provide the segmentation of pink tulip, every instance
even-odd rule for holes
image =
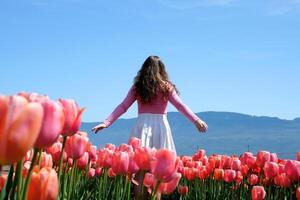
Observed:
[[[118,147],[118,151],[129,152],[133,152],[133,147],[130,145],[124,143],[122,144]]]
[[[159,186],[158,191],[163,194],[171,194],[176,188],[180,180],[181,176],[181,174],[179,173],[175,173],[172,179],[168,182],[162,182]]]
[[[200,170],[199,171],[199,178],[203,180],[207,179],[208,178],[210,174],[208,172],[206,168],[206,166],[205,166]]]
[[[23,97],[15,95],[17,96],[0,96],[0,160],[0,164],[11,164],[20,160],[25,156],[27,152],[34,144],[37,138],[40,131],[42,125],[43,111],[42,106],[38,103],[30,103]]]
[[[259,180],[257,175],[255,174],[251,174],[249,178],[248,179],[248,183],[253,186],[254,184],[255,186],[258,182],[258,180]]]
[[[59,101],[61,104],[62,105],[65,118],[63,129],[61,133],[61,134],[65,136],[69,136],[73,135],[78,132],[81,124],[81,116],[84,109],[80,109],[75,101],[71,99],[59,99]]]
[[[129,176],[130,175],[137,173],[139,170],[139,168],[137,164],[134,159],[134,152],[130,152],[128,153],[129,157],[128,172]]]
[[[241,161],[238,159],[233,159],[231,165],[231,169],[232,169],[236,171],[240,171],[241,169]]]
[[[176,156],[175,152],[171,151],[167,149],[159,149],[155,154],[152,161],[151,162],[151,171],[157,179],[164,182],[168,182],[176,172],[177,168],[176,161]]]
[[[52,145],[57,139],[59,135],[62,130],[64,123],[65,117],[63,113],[63,109],[59,103],[51,101],[52,100],[45,100],[40,103],[43,107],[44,112],[42,126],[38,137],[35,143],[35,147],[40,148],[38,149],[46,148]]]
[[[231,157],[226,155],[222,155],[221,160],[221,166],[220,167],[224,169],[230,169],[231,168],[232,158]]]
[[[300,179],[300,163],[299,161],[291,160],[287,160],[286,164],[285,165],[285,171],[286,173],[289,177],[291,181],[296,181]]]
[[[244,178],[241,172],[240,171],[236,171],[236,174],[235,181],[238,185],[239,184],[243,181]]]
[[[270,156],[270,161],[273,162],[278,163],[278,157],[276,153],[271,153]]]
[[[24,161],[22,172],[22,177],[25,178],[27,177],[31,163],[31,161],[26,161],[25,163]]]
[[[105,148],[110,149],[108,150],[115,151],[116,150],[116,146],[114,144],[108,143],[105,145]]]
[[[277,163],[273,162],[266,162],[263,169],[264,171],[264,173],[267,179],[273,179],[276,175],[277,177],[277,175],[279,171],[279,167]]]
[[[93,168],[89,168],[88,175],[89,178],[91,178],[95,176],[95,169]]]
[[[185,177],[190,181],[194,180],[195,179],[199,176],[199,172],[198,169],[191,167],[193,168],[185,167],[184,168],[184,177]]]
[[[228,169],[224,171],[224,181],[229,183],[234,181],[234,180],[236,176],[236,171],[234,170]]]
[[[247,163],[248,158],[253,157],[253,154],[250,152],[244,152],[240,157],[240,162],[241,160],[242,165],[246,165]]]
[[[265,198],[266,194],[266,193],[263,186],[254,186],[252,189],[251,193],[252,195],[252,200],[263,200]]]
[[[147,147],[140,147],[142,148],[137,148],[135,151],[134,158],[135,162],[136,162],[140,169],[145,170],[150,170],[151,166],[150,167],[150,163],[154,154],[155,154],[155,150]]]
[[[300,200],[300,187],[299,185],[296,191],[296,194],[297,200]]]
[[[259,151],[257,154],[257,160],[256,162],[258,166],[263,167],[265,163],[265,162],[270,161],[270,156],[271,158],[270,152],[266,151]]]
[[[155,179],[154,175],[148,172],[147,172],[144,177],[143,183],[145,186],[146,187],[151,187],[154,183]]]
[[[184,186],[180,185],[178,189],[179,192],[182,197],[183,195],[183,197],[187,195],[188,193],[188,186]]]
[[[97,147],[92,145],[93,144],[88,144],[87,146],[87,150],[89,154],[90,159],[92,160],[96,160],[97,154]]]
[[[141,147],[141,140],[140,139],[135,137],[131,137],[129,140],[128,144],[132,146],[134,150]]]
[[[113,156],[112,157],[112,165],[111,167],[115,174],[126,174],[128,170],[129,160],[129,156],[127,152],[124,152],[120,151],[118,152],[114,152]]]
[[[193,157],[194,162],[195,161],[199,161],[203,159],[206,153],[207,152],[203,149],[200,149],[200,151],[199,149]]]
[[[112,161],[113,151],[107,148],[103,148],[98,151],[98,158],[97,162],[96,162],[99,167],[102,167],[107,168],[111,167]]]
[[[51,154],[52,156],[53,161],[56,163],[60,162],[59,161],[62,148],[62,143],[58,142],[55,142],[53,145],[48,148],[47,149],[47,153]],[[63,157],[63,161],[67,161],[67,154],[64,150]]]
[[[80,132],[78,133],[68,137],[66,141],[65,148],[65,150],[68,156],[69,157],[76,160],[77,159],[79,159],[84,153],[87,149],[88,142],[89,138],[84,135],[81,135]]]
[[[85,153],[77,160],[77,167],[80,169],[85,169],[88,164],[89,158],[89,154],[87,152],[83,152]]]
[[[40,168],[48,167],[52,168],[53,166],[53,162],[52,157],[51,155],[46,153],[47,152],[42,152],[41,159]]]

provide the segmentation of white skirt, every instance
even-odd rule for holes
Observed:
[[[175,152],[176,154],[176,151],[171,131],[168,120],[167,121],[167,116],[168,115],[164,114],[163,114],[141,113],[143,114],[139,114],[135,125],[134,126],[131,131],[131,137],[136,137],[141,139],[142,145],[142,146],[151,147],[155,147],[156,149],[165,148]]]

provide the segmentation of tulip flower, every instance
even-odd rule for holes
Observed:
[[[299,185],[296,191],[296,194],[297,200],[300,200],[300,187]]]
[[[272,179],[277,175],[279,171],[279,167],[277,163],[273,162],[266,162],[263,169],[264,171],[264,175],[265,173],[266,178],[271,179]]]
[[[184,168],[184,177],[188,178],[186,179],[190,181],[191,181],[197,178],[199,174],[198,169],[191,167],[193,168],[185,167]]]
[[[222,155],[221,158],[221,166],[220,167],[224,169],[230,169],[231,168],[232,158],[231,157],[226,155]]]
[[[65,150],[68,156],[69,157],[76,160],[77,159],[79,159],[84,153],[87,149],[88,142],[89,138],[84,135],[81,135],[79,131],[78,133],[68,137],[66,141],[65,148]]]
[[[215,169],[214,172],[214,179],[217,180],[223,180],[224,174],[224,170],[222,169]]]
[[[265,162],[270,161],[270,156],[271,158],[270,152],[266,151],[259,151],[257,154],[257,160],[256,162],[258,166],[263,167],[265,163]]]
[[[255,174],[251,174],[248,179],[248,183],[253,186],[254,185],[256,185],[257,184],[259,180],[257,175]]]
[[[81,169],[85,169],[88,164],[89,158],[89,154],[87,152],[83,152],[85,153],[77,160],[76,165],[77,163],[77,168]]]
[[[270,161],[273,162],[278,163],[278,157],[276,153],[271,153],[270,156]]]
[[[180,185],[178,189],[179,192],[182,197],[183,195],[183,197],[187,195],[188,193],[188,186],[186,186]]]
[[[145,170],[150,170],[151,166],[150,165],[151,160],[155,153],[155,150],[147,147],[140,147],[142,148],[137,148],[135,151],[134,158],[135,162],[136,162],[140,169]]]
[[[113,151],[107,148],[103,148],[98,151],[98,160],[96,162],[99,167],[102,167],[107,168],[111,167],[112,161]]]
[[[236,171],[234,170],[228,169],[224,171],[224,181],[229,183],[234,181],[234,180],[236,176]]]
[[[70,99],[59,99],[60,104],[62,105],[65,118],[63,129],[61,133],[61,134],[65,136],[69,136],[73,135],[78,132],[81,124],[81,116],[84,109],[79,108],[77,104],[74,100]]]
[[[205,166],[200,170],[199,171],[199,178],[203,180],[207,179],[209,176],[210,175],[207,170]]]
[[[168,182],[172,177],[175,173],[177,169],[176,160],[176,156],[175,152],[171,151],[167,149],[159,149],[155,154],[152,161],[151,162],[151,171],[157,179],[164,182]]]
[[[181,176],[181,174],[179,173],[175,173],[172,179],[168,182],[163,182],[159,185],[158,192],[159,192],[163,194],[171,194],[176,188],[180,180]]]
[[[300,161],[300,151],[298,152],[297,153],[297,161]]]
[[[94,168],[89,168],[88,175],[89,178],[91,178],[95,176],[95,172],[96,172]]]
[[[42,124],[42,128],[41,129],[38,137],[35,143],[35,147],[40,149],[49,147],[50,146],[56,141],[63,128],[65,117],[63,111],[63,109],[59,103],[51,101],[52,100],[45,100],[41,102],[41,104],[44,112]]]
[[[241,166],[241,161],[238,159],[233,159],[231,165],[231,169],[235,170],[236,171],[240,171],[242,167]]]
[[[57,175],[55,170],[47,167],[48,168],[43,168],[39,171],[38,172],[38,168],[35,168],[32,175],[30,180],[28,192],[27,197],[28,200],[56,200],[58,195],[58,180]]]
[[[97,154],[97,147],[91,144],[88,144],[88,146],[87,150],[89,154],[89,158],[92,160],[96,160]]]
[[[126,174],[128,170],[129,162],[129,156],[127,152],[124,152],[120,151],[118,152],[114,152],[113,156],[112,157],[112,165],[111,167],[115,174]]]
[[[109,168],[107,174],[108,172],[108,176],[111,178],[116,176],[116,175],[112,169],[113,168]]]
[[[135,137],[131,137],[129,140],[128,144],[132,146],[134,150],[141,147],[141,140],[140,139]]]
[[[143,184],[146,186],[144,187],[148,187],[148,188],[152,186],[154,183],[155,179],[154,175],[148,172],[147,172],[144,177]]]
[[[53,161],[57,163],[59,162],[61,152],[62,148],[62,143],[58,142],[55,142],[53,145],[48,148],[47,149],[47,153],[51,154],[52,156]],[[67,161],[67,154],[64,150],[63,155],[63,161]]]
[[[102,168],[98,167],[95,169],[95,175],[99,177],[100,175],[101,177]]]
[[[0,176],[0,192],[1,192],[6,182],[7,178],[7,174],[3,174],[1,175]]]
[[[42,152],[41,159],[40,168],[48,167],[52,168],[53,164],[52,156],[51,155],[46,153],[47,152]]]
[[[283,174],[278,174],[274,179],[274,183],[279,186],[286,188],[290,187],[291,184],[291,180],[290,180],[288,175],[285,173],[281,173]]]
[[[20,160],[25,156],[27,152],[34,144],[37,138],[40,131],[42,125],[43,111],[42,106],[38,103],[33,102],[29,103],[24,97],[18,96],[0,96],[0,160],[0,164],[11,164]]]
[[[288,160],[285,165],[285,169],[284,167],[286,173],[289,177],[291,181],[296,181],[300,179],[300,162],[298,161],[292,160]]]
[[[265,198],[266,194],[266,193],[263,186],[254,186],[252,189],[251,193],[252,199],[253,200],[263,200]]]
[[[130,152],[128,153],[129,157],[128,171],[127,171],[130,176],[133,174],[137,173],[139,170],[139,168],[137,164],[134,159],[134,152]]]

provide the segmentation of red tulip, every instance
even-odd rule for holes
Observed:
[[[175,152],[171,151],[167,149],[159,149],[155,154],[151,163],[151,171],[157,179],[161,181],[166,182],[170,181],[172,177],[176,172],[177,168],[176,161],[176,156]]]
[[[224,174],[224,170],[222,169],[215,169],[214,172],[214,179],[217,180],[223,180]]]
[[[199,149],[193,157],[194,162],[195,161],[199,161],[203,159],[206,153],[205,150],[201,149],[200,150]]]
[[[53,166],[53,162],[52,157],[51,155],[46,153],[47,152],[42,152],[41,159],[40,168],[48,167],[52,168]]]
[[[43,111],[42,106],[38,103],[29,103],[24,97],[18,96],[0,96],[0,160],[0,164],[11,164],[20,160],[25,156],[27,152],[34,144],[37,138],[40,131],[42,125]]]
[[[240,156],[240,160],[242,164],[243,165],[247,164],[247,162],[248,158],[253,157],[253,154],[250,152],[245,152]]]
[[[270,161],[273,162],[278,163],[278,157],[276,153],[271,153],[270,156]]]
[[[299,185],[296,191],[296,194],[297,200],[300,200],[300,187]]]
[[[198,169],[191,167],[193,168],[185,167],[184,168],[184,176],[190,181],[191,181],[195,179],[199,176],[199,172]]]
[[[38,172],[38,168],[35,168],[30,180],[27,197],[28,200],[56,200],[58,195],[58,180],[57,175],[55,170],[51,168],[43,168],[39,171]]]
[[[105,149],[106,148],[110,150],[115,151],[116,147],[114,144],[108,143],[105,145]]]
[[[252,184],[252,186],[257,184],[259,179],[258,180],[258,176],[255,174],[251,174],[248,179],[248,182],[251,186]]]
[[[87,152],[83,152],[85,153],[77,160],[77,167],[80,169],[85,169],[88,164],[89,158],[89,154]]]
[[[188,193],[188,186],[184,186],[180,185],[178,190],[181,196],[183,196],[183,197],[187,195]]]
[[[141,140],[140,139],[135,137],[131,137],[129,140],[128,144],[132,146],[134,150],[141,147]]]
[[[155,150],[147,147],[140,147],[142,148],[137,148],[135,151],[134,159],[137,164],[138,165],[140,169],[145,170],[150,170],[151,166],[150,165],[152,158],[155,153]]]
[[[202,166],[204,167],[200,170],[199,171],[199,178],[203,180],[207,179],[208,178],[210,174],[208,172],[206,168],[206,166]]]
[[[95,175],[99,177],[100,175],[101,177],[102,168],[98,167],[95,169]]]
[[[122,144],[118,147],[118,151],[129,152],[133,152],[133,147],[130,145],[124,143]]]
[[[252,195],[252,200],[263,200],[265,198],[266,194],[266,193],[263,186],[254,186],[252,189],[251,193]]]
[[[273,162],[266,162],[263,169],[264,171],[264,173],[267,179],[273,179],[276,175],[277,177],[277,175],[279,171],[279,167],[277,163]]]
[[[285,168],[284,168],[286,173],[289,177],[291,181],[296,181],[300,179],[300,163],[299,161],[291,160],[287,160],[286,165],[285,163]]]
[[[145,186],[146,187],[151,187],[153,184],[155,180],[155,179],[154,175],[148,172],[147,172],[144,177],[143,183]]]
[[[173,177],[170,181],[165,183],[166,182],[162,182],[159,186],[158,191],[163,194],[171,194],[176,188],[180,180],[181,176],[181,174],[179,173],[175,173]]]
[[[139,170],[139,168],[137,164],[133,158],[134,158],[134,152],[130,152],[128,153],[129,157],[128,172],[129,176],[130,175],[137,173]]]
[[[81,135],[79,131],[78,133],[71,136],[67,138],[65,146],[65,150],[68,156],[69,157],[76,160],[77,159],[79,159],[84,153],[87,149],[88,142],[89,138],[84,135]]]
[[[116,175],[112,169],[113,168],[109,168],[107,174],[108,172],[108,176],[111,178],[116,176]]]
[[[220,168],[226,169],[230,169],[231,168],[232,158],[231,157],[226,155],[222,155],[221,160],[221,164]]]
[[[224,171],[224,181],[229,183],[234,181],[234,180],[236,176],[236,171],[234,170],[228,169]]]
[[[285,173],[281,173],[283,174],[278,174],[274,179],[274,183],[279,186],[286,188],[290,187],[291,183],[291,182],[287,174]]]
[[[63,109],[59,103],[51,101],[52,100],[45,100],[40,103],[43,107],[44,112],[42,126],[38,137],[35,143],[35,147],[40,148],[38,149],[46,148],[52,145],[57,139],[59,135],[62,130],[64,123],[65,117],[63,113]]]
[[[298,152],[297,153],[297,161],[300,161],[300,151]]]
[[[92,145],[93,144],[89,144],[86,146],[88,146],[87,150],[89,154],[89,158],[92,160],[96,160],[97,154],[97,147]]]
[[[71,99],[60,99],[59,101],[61,104],[62,105],[65,118],[63,129],[61,133],[61,134],[65,136],[69,136],[73,135],[79,131],[81,123],[81,116],[84,109],[80,109],[75,101]]]
[[[31,161],[26,161],[25,163],[24,161],[22,172],[22,177],[25,178],[26,178],[26,177],[28,174],[31,163]]]
[[[1,192],[6,182],[7,178],[7,174],[3,174],[1,175],[0,176],[0,192]]]
[[[126,174],[128,170],[129,160],[129,156],[127,152],[124,152],[120,151],[118,152],[114,152],[113,156],[112,157],[112,165],[111,167],[115,174]]]

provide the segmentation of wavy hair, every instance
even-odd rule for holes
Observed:
[[[146,103],[150,103],[152,99],[156,97],[158,91],[161,91],[165,100],[167,100],[169,93],[169,87],[168,83],[172,85],[178,94],[178,91],[176,87],[176,86],[169,81],[168,75],[166,71],[165,66],[161,60],[158,56],[149,56],[144,62],[141,68],[134,79],[134,84],[136,91],[137,96],[139,96],[141,100],[141,102]]]

